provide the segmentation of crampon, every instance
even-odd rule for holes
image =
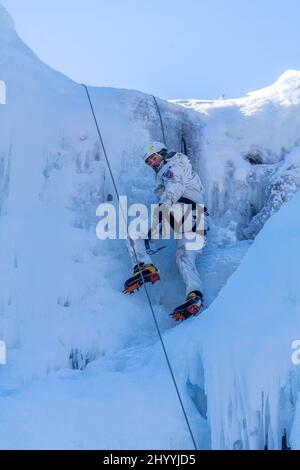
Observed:
[[[203,295],[198,291],[191,291],[188,295],[184,303],[174,309],[170,316],[177,321],[183,321],[200,313],[203,308]]]
[[[131,294],[140,289],[143,283],[149,283],[153,284],[160,280],[159,272],[156,267],[152,264],[148,264],[140,263],[134,267],[134,272],[132,276],[125,282],[123,292],[127,294]]]

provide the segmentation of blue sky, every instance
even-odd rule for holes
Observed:
[[[75,80],[93,85],[135,89],[154,94],[166,99],[177,98],[217,98],[224,93],[226,97],[239,97],[249,91],[272,84],[286,69],[300,69],[300,0],[58,0],[0,0],[14,18],[18,32],[43,61],[66,74]]]

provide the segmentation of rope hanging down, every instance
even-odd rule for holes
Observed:
[[[161,130],[162,132],[163,142],[167,148],[167,144],[166,139],[164,126],[161,114],[161,112],[156,98],[153,94],[152,96],[156,107],[157,113],[159,117]],[[182,135],[181,142],[181,152],[185,154],[186,155],[188,155],[188,153],[186,141],[184,135]]]
[[[167,147],[167,144],[165,134],[163,122],[160,110],[156,97],[153,95],[152,95],[154,100],[157,111],[159,118],[162,132],[163,142],[166,147]]]
[[[163,351],[167,364],[177,395],[189,432],[195,450],[197,450],[197,446],[184,406],[173,371],[170,362],[163,340],[150,298],[146,284],[142,274],[142,279],[143,285],[150,309],[156,328]],[[90,107],[96,127],[99,138],[103,151],[112,181],[116,194],[118,201],[120,201],[120,197],[110,163],[108,157],[104,143],[91,99],[88,88],[85,84],[82,84],[86,92]],[[138,265],[138,260],[135,248],[133,247],[134,255]],[[122,211],[122,215],[125,222],[125,215]],[[165,141],[164,130],[163,132],[164,141]],[[162,128],[163,130],[163,124],[161,119]],[[158,109],[159,114],[160,116],[159,107]],[[155,96],[154,98],[155,102],[156,102]]]
[[[186,141],[184,136],[182,136],[181,141],[181,152],[185,154],[186,155],[188,155],[187,146]]]

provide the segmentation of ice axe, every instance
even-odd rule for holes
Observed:
[[[150,244],[149,240],[145,240],[145,245],[147,254],[149,255],[153,255],[165,248],[167,247],[165,246],[163,246],[158,248],[154,250],[150,248]]]

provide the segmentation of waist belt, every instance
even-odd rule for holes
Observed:
[[[192,212],[196,210],[198,204],[190,199],[185,197],[182,197],[176,202],[191,205],[192,209]],[[170,225],[173,230],[174,230],[175,226],[175,220],[173,215],[171,212],[170,217]],[[207,208],[204,205],[204,215],[207,216],[209,215]],[[192,228],[192,232],[196,232],[197,227],[197,223],[195,223],[195,224]],[[160,212],[159,215],[159,222],[161,225],[162,221],[162,212]],[[148,233],[148,235],[147,239],[151,241],[151,228]],[[181,224],[184,224],[185,219],[184,214],[181,221]],[[204,235],[206,235],[209,230],[208,226],[206,230],[204,230]]]
[[[192,206],[192,210],[195,210],[197,205],[197,203],[196,203],[190,199],[185,197],[181,197],[177,202],[185,204],[188,204]],[[204,206],[204,214],[207,216],[209,216],[209,214],[208,210],[206,206]]]

